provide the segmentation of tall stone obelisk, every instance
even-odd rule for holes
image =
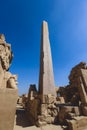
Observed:
[[[40,60],[40,67],[39,82],[39,94],[43,96],[46,95],[50,94],[55,96],[56,94],[54,82],[54,76],[53,71],[52,60],[51,51],[49,38],[48,25],[46,21],[43,21],[42,26],[41,41],[41,45]]]

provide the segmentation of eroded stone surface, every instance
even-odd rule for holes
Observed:
[[[14,122],[16,108],[16,104],[18,95],[17,82],[17,75],[13,75],[8,71],[12,60],[13,55],[11,49],[11,45],[7,43],[6,44],[5,38],[3,34],[0,34],[0,130],[13,130]]]
[[[11,45],[5,42],[5,38],[4,35],[0,34],[0,89],[6,88],[10,88],[17,89],[17,76],[15,75],[13,75],[8,71],[12,60],[13,55],[11,49]]]

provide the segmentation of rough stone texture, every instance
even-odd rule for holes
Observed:
[[[76,95],[78,93],[80,97],[82,103],[87,103],[87,91],[86,93],[87,85],[87,80],[86,82],[87,78],[87,67],[85,62],[82,62],[80,63],[73,68],[72,69],[69,77],[70,83],[70,87],[76,90],[73,94],[74,96],[76,92]]]
[[[4,35],[0,34],[0,87],[1,89],[6,88],[10,88],[17,89],[17,76],[15,75],[13,75],[9,72],[8,71],[12,60],[13,56],[11,49],[11,45],[7,43],[6,43]]]
[[[0,130],[13,130],[14,122],[16,108],[16,104],[18,96],[17,81],[17,76],[15,75],[13,75],[9,72],[8,71],[12,60],[13,54],[12,56],[11,45],[7,43],[6,44],[5,38],[3,34],[0,34]]]
[[[80,103],[86,104],[87,102],[87,89],[86,91],[87,87],[87,67],[85,62],[82,62],[80,63],[74,67],[72,69],[69,76],[69,85],[62,87],[59,88],[59,91],[60,95],[64,97],[65,101],[66,102],[68,103],[69,102],[73,105],[78,105],[79,107]]]
[[[0,130],[13,130],[14,122],[16,107],[16,103],[18,95],[17,89],[13,90],[15,89],[6,89],[4,90],[0,90]]]
[[[59,109],[59,115],[58,116],[60,123],[66,123],[66,120],[64,119],[70,119],[76,116],[80,116],[80,111],[79,107],[73,106],[60,106]]]
[[[50,46],[49,35],[47,22],[43,21],[42,28],[41,43],[41,52],[40,57],[41,55],[40,60],[40,68],[39,83],[39,94],[42,95],[46,95],[51,94],[55,96],[56,94],[55,90],[54,77],[53,72],[52,59]]]
[[[86,128],[87,128],[86,120],[87,120],[85,116],[87,116],[87,67],[85,62],[80,62],[79,64],[72,68],[71,72],[69,76],[69,85],[62,87],[60,87],[57,91],[57,93],[64,97],[65,101],[66,104],[60,105],[59,106],[59,112],[58,116],[59,122],[63,124],[67,124],[69,126],[69,130],[82,130]],[[84,115],[83,117],[81,116]]]

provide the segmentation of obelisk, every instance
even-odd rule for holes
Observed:
[[[39,94],[43,96],[46,95],[50,94],[54,96],[56,95],[54,80],[53,68],[52,61],[51,51],[49,38],[48,25],[46,21],[43,21],[42,25],[41,40],[40,60],[40,67],[39,82]]]

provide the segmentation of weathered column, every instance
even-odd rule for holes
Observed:
[[[41,45],[40,60],[40,67],[39,82],[39,93],[42,97],[43,99],[43,96],[50,94],[54,96],[56,95],[55,89],[54,78],[53,70],[52,61],[51,51],[49,37],[48,27],[47,22],[43,21],[42,26],[41,41]]]

